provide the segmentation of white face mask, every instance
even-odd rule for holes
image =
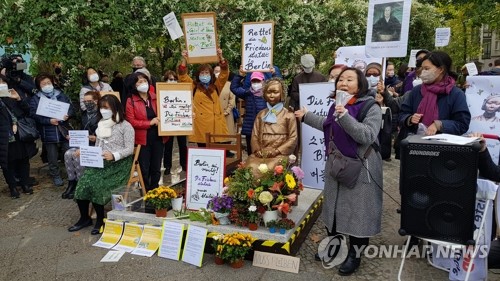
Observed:
[[[352,95],[347,92],[341,90],[337,90],[336,93],[336,105],[344,105],[344,107],[347,103],[354,95]]]
[[[378,83],[380,78],[378,77],[380,76],[368,76],[367,78],[366,76],[367,82],[368,80],[369,85],[371,88],[376,87]]]
[[[307,73],[312,73],[312,72],[314,68],[312,67],[310,68],[303,68],[304,72]]]
[[[262,83],[252,83],[251,86],[254,91],[258,91],[262,89],[263,86]]]
[[[95,73],[93,74],[91,74],[88,78],[89,81],[91,82],[95,82],[99,81],[99,75]]]
[[[414,79],[412,83],[413,87],[415,87],[422,84],[422,80],[419,78],[415,78],[417,79]]]
[[[142,92],[143,93],[148,92],[149,88],[149,84],[147,83],[141,83],[140,85],[136,87],[136,88],[138,92]]]
[[[42,92],[49,94],[53,92],[54,88],[52,84],[48,84],[50,85],[46,85],[41,88]]]
[[[8,90],[8,85],[6,84],[0,84],[0,91]]]
[[[101,112],[102,118],[103,120],[107,120],[111,118],[112,116],[112,110],[108,109],[100,109],[100,114]]]

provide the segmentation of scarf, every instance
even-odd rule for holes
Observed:
[[[421,87],[421,94],[423,98],[417,108],[417,113],[423,114],[422,118],[422,122],[426,127],[430,126],[433,122],[439,118],[439,110],[437,100],[438,95],[449,95],[451,91],[455,84],[455,80],[450,76],[446,75],[442,80],[436,83],[428,84],[423,84]]]
[[[262,118],[264,122],[273,124],[277,123],[277,115],[283,108],[283,104],[284,103],[280,102],[273,106],[271,106],[268,102],[267,105],[268,111]]]
[[[261,97],[263,96],[263,92],[262,88],[257,91],[256,91],[251,87],[250,86],[250,91],[254,96]]]
[[[52,100],[57,100],[57,96],[59,95],[59,92],[54,89],[51,93],[46,93],[42,91],[40,91],[41,94],[48,98]]]
[[[96,134],[97,138],[101,139],[108,138],[112,135],[112,130],[111,128],[117,123],[111,118],[110,118],[106,120],[102,120],[98,122],[98,127],[96,130]]]

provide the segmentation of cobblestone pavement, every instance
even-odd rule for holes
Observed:
[[[125,254],[118,263],[100,263],[100,259],[106,254],[107,250],[90,246],[99,238],[90,234],[90,228],[70,234],[66,229],[79,219],[76,204],[70,200],[63,200],[60,196],[64,188],[54,187],[48,175],[48,170],[42,166],[37,155],[32,162],[32,173],[40,182],[33,195],[21,195],[20,199],[12,200],[9,196],[7,187],[2,177],[0,184],[0,258],[0,280],[107,280],[119,278],[125,280],[286,280],[397,280],[400,258],[363,258],[361,266],[355,274],[349,277],[342,277],[337,274],[337,268],[325,269],[320,262],[314,261],[314,255],[317,251],[318,241],[326,236],[323,223],[318,220],[301,247],[297,256],[301,259],[299,274],[295,274],[254,267],[247,260],[244,268],[237,270],[224,266],[214,266],[212,255],[205,255],[203,266],[199,268],[180,262],[163,259],[156,256],[148,258]],[[396,211],[399,205],[399,161],[394,159],[390,162],[384,162],[384,208],[382,233],[371,239],[370,245],[402,245],[405,239],[398,235],[400,218]],[[423,258],[410,258],[405,263],[404,280],[448,280],[448,274],[429,265]],[[488,280],[500,280],[500,275],[490,271]],[[177,153],[174,157],[174,169],[178,164]]]

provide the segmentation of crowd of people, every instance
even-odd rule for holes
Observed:
[[[187,170],[187,141],[202,147],[206,146],[206,133],[227,135],[239,133],[245,136],[248,159],[246,165],[255,169],[263,161],[271,164],[299,150],[300,122],[305,123],[323,132],[328,156],[325,166],[324,204],[322,214],[329,235],[341,233],[349,236],[350,245],[347,257],[338,270],[341,275],[350,275],[360,266],[361,258],[357,253],[369,244],[369,238],[381,232],[383,185],[382,161],[391,159],[391,147],[394,142],[398,159],[398,141],[410,134],[422,133],[428,135],[443,133],[461,135],[468,131],[471,117],[463,91],[456,84],[457,77],[452,70],[452,60],[445,52],[421,50],[416,55],[416,68],[408,68],[405,63],[398,68],[390,61],[385,64],[371,63],[362,70],[354,67],[340,64],[332,65],[326,76],[315,69],[316,63],[312,54],[304,54],[300,60],[301,69],[288,87],[285,83],[277,65],[266,72],[247,73],[242,67],[232,74],[222,51],[218,50],[218,64],[202,64],[191,72],[188,67],[189,52],[184,51],[176,71],[168,70],[163,76],[163,81],[169,83],[191,83],[193,88],[193,136],[176,136],[179,149],[181,169]],[[135,146],[140,145],[139,162],[147,191],[156,188],[160,179],[162,161],[167,175],[171,173],[174,137],[163,137],[158,134],[159,115],[157,111],[156,80],[146,68],[146,61],[141,57],[135,57],[132,62],[133,72],[125,76],[116,70],[110,85],[99,70],[89,66],[83,73],[83,81],[79,96],[80,123],[78,128],[89,132],[89,145],[103,148],[104,168],[84,168],[79,163],[80,149],[69,147],[70,120],[75,119],[77,109],[58,83],[59,70],[54,75],[42,73],[33,78],[21,72],[16,74],[15,79],[3,69],[0,75],[0,90],[7,89],[11,95],[0,99],[0,164],[12,198],[19,198],[18,183],[25,194],[33,194],[33,181],[29,178],[30,160],[37,152],[35,140],[21,140],[18,127],[20,120],[30,118],[34,120],[43,145],[42,153],[49,165],[49,172],[56,187],[64,184],[58,160],[63,160],[67,176],[67,186],[61,197],[76,200],[81,218],[67,230],[76,231],[94,224],[91,234],[100,234],[104,221],[104,207],[111,199],[111,190],[127,182]],[[335,91],[328,96],[335,99],[341,94],[347,98],[345,103],[333,103],[326,117],[309,112],[299,101],[299,84],[319,82],[335,83]],[[36,111],[42,97],[69,104],[69,110],[62,120],[42,116]],[[238,99],[245,102],[245,111],[240,132],[236,126],[233,114]],[[493,179],[499,178],[494,164],[484,156],[485,174]],[[89,215],[90,202],[98,215],[95,225]],[[341,163],[348,163],[349,178],[342,173]],[[382,123],[389,126],[388,134],[381,134]],[[105,92],[120,92],[119,98]],[[386,20],[390,23],[390,11],[386,12]],[[485,109],[493,100],[485,101]]]

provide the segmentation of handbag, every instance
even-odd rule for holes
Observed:
[[[329,144],[329,153],[328,160],[330,163],[330,169],[329,174],[333,177],[341,184],[346,187],[351,188],[355,186],[361,172],[362,166],[363,168],[362,160],[358,158],[353,158],[345,156],[337,148],[332,140]]]
[[[237,108],[235,107],[233,107],[232,110],[233,117],[236,122],[240,117],[240,114]]]
[[[40,135],[36,127],[36,123],[35,120],[29,117],[24,117],[19,119],[17,124],[19,136],[19,140],[25,142],[32,142],[36,140],[40,137]]]

